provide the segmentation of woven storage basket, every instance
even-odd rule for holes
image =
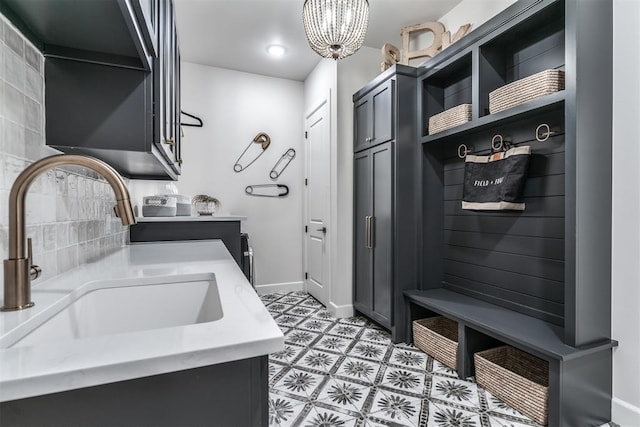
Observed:
[[[430,355],[453,370],[457,370],[458,327],[457,323],[444,317],[434,317],[413,321],[413,329],[414,345],[426,353]]]
[[[434,115],[429,118],[428,131],[429,135],[431,135],[462,124],[470,121],[472,117],[472,104],[462,104]]]
[[[548,362],[509,346],[502,346],[474,354],[476,381],[482,387],[517,410],[543,425],[547,425],[548,405]]]
[[[536,98],[557,92],[565,88],[565,71],[550,69],[532,75],[501,87],[489,93],[489,110],[491,114],[513,107]]]

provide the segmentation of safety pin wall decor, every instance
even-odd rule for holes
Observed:
[[[269,135],[263,132],[259,132],[253,140],[245,149],[236,161],[233,167],[234,171],[238,173],[249,167],[252,164],[260,157],[269,146],[271,141]],[[260,144],[261,147],[250,150],[253,144]],[[245,155],[248,152],[252,153],[245,158]]]
[[[261,184],[259,185],[250,185],[245,188],[245,193],[248,195],[260,197],[283,197],[289,194],[289,189],[287,185],[281,184]]]
[[[276,163],[270,172],[270,178],[274,180],[278,178],[287,167],[290,163],[295,157],[296,153],[294,149],[290,148],[284,153]]]

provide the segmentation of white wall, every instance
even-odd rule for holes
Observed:
[[[380,50],[363,46],[356,54],[339,61],[322,59],[304,82],[305,102],[305,114],[316,106],[330,93],[331,143],[331,211],[328,238],[331,245],[331,284],[329,309],[333,314],[341,317],[353,314],[352,301],[353,286],[352,279],[352,239],[353,155],[353,110],[352,95],[380,72],[381,55]]]
[[[518,0],[464,0],[438,20],[444,24],[445,28],[454,34],[460,26],[468,23],[472,23],[471,32]]]
[[[640,2],[633,0],[614,0],[614,76],[613,163],[612,298],[612,336],[621,343],[614,351],[613,421],[623,426],[640,426],[640,234],[640,195],[638,190],[640,186],[640,151],[638,140],[640,133],[640,54]]]
[[[182,141],[183,171],[177,184],[180,194],[208,194],[218,198],[222,204],[222,212],[247,216],[248,220],[242,223],[242,229],[249,234],[250,244],[254,249],[256,268],[256,285],[296,284],[300,289],[302,278],[302,236],[303,220],[302,211],[304,154],[303,149],[303,131],[301,117],[304,108],[302,82],[263,76],[182,62],[182,109],[201,118],[205,124],[203,128],[184,127],[184,137]],[[252,184],[265,184],[274,183],[269,176],[269,172],[284,152],[290,148],[296,149],[296,156],[276,183],[289,185],[290,194],[283,198],[268,198],[245,195],[245,186]],[[242,152],[259,132],[266,132],[271,138],[271,144],[256,162],[240,173],[234,172],[233,165]]]
[[[337,155],[332,194],[334,195],[337,222],[334,226],[337,231],[337,238],[332,265],[334,279],[332,285],[332,303],[338,307],[352,304],[353,294],[353,260],[352,256],[353,240],[353,100],[352,95],[380,73],[381,50],[367,47],[363,47],[354,55],[343,60],[338,63],[337,94],[337,106],[338,110],[337,125],[337,140],[336,149]]]

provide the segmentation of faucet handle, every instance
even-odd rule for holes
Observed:
[[[28,239],[27,237],[27,258],[29,261],[29,263],[31,263],[33,259],[32,240],[33,239],[29,237]]]
[[[32,239],[27,237],[27,256],[29,267],[29,274],[32,281],[36,279],[42,274],[42,269],[38,266],[32,264],[33,260]]]

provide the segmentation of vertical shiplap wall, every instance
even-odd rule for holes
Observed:
[[[51,170],[37,179],[29,190],[26,203],[27,236],[33,239],[34,260],[43,270],[43,276],[34,283],[69,270],[108,253],[126,243],[127,230],[111,212],[115,199],[108,184],[86,169],[78,168]],[[0,259],[8,258],[8,199],[10,189],[17,175],[31,163],[41,158],[59,153],[45,145],[44,58],[9,22],[4,16],[0,15]],[[0,262],[0,278],[3,267]]]

